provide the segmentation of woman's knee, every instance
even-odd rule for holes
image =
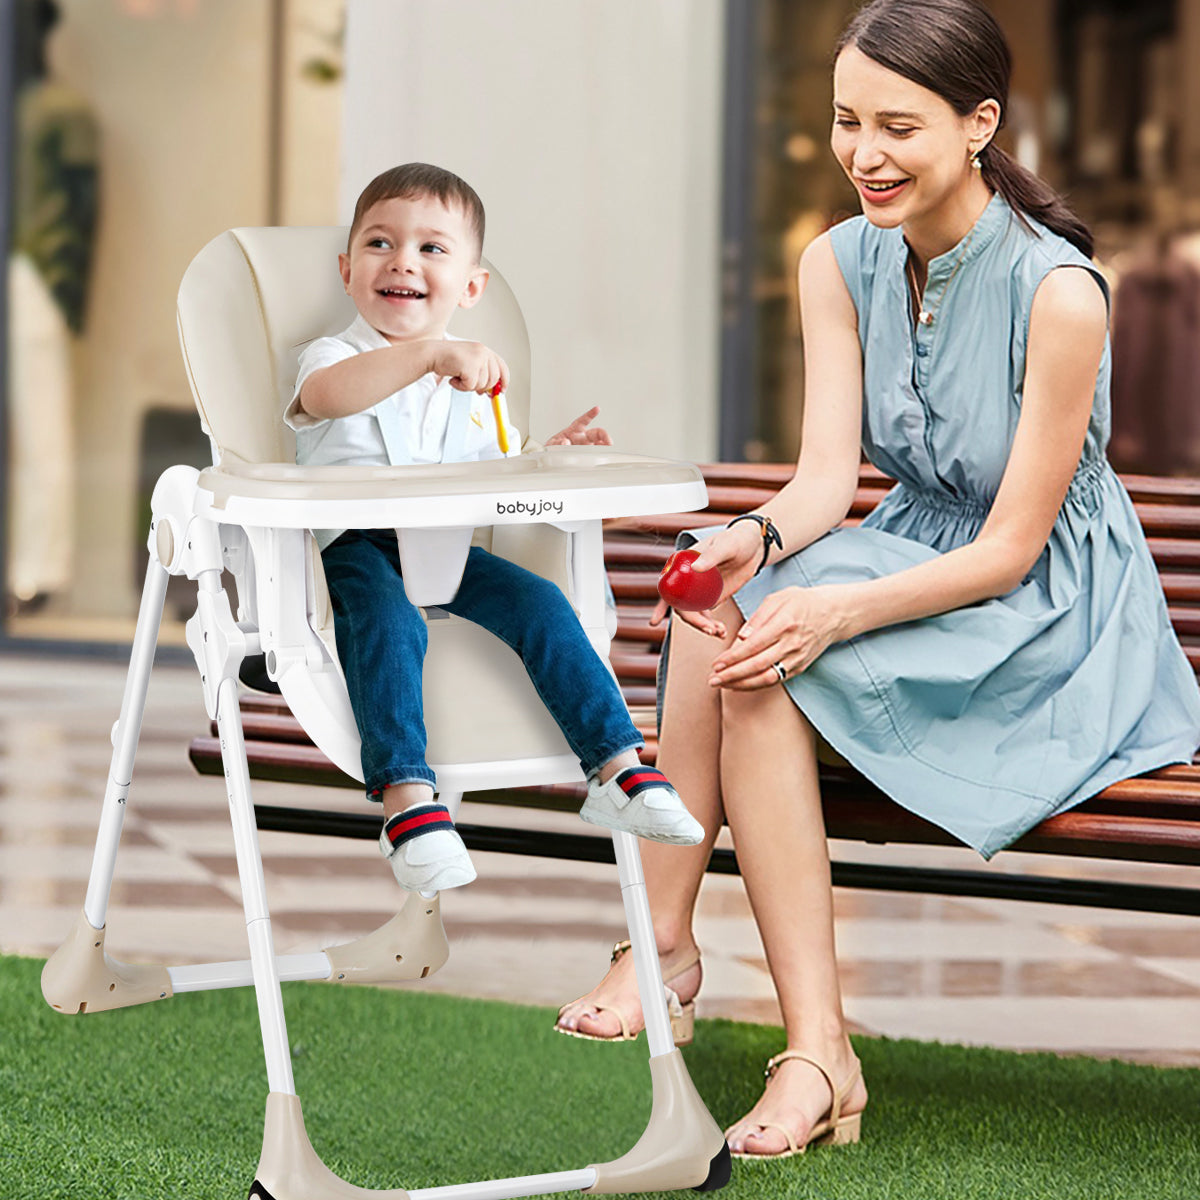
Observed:
[[[773,685],[769,687],[747,690],[723,689],[721,693],[721,718],[723,742],[751,737],[790,735],[809,743],[814,741],[815,735],[810,723],[781,685]]]
[[[713,612],[713,616],[724,625],[725,635],[719,638],[698,629],[676,616],[672,616],[668,652],[668,665],[670,670],[675,670],[677,662],[684,669],[691,667],[701,669],[707,677],[712,663],[720,652],[732,645],[744,620],[732,600],[728,600]]]

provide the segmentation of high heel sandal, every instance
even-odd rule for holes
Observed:
[[[861,1063],[857,1065],[840,1087],[835,1085],[831,1074],[821,1062],[799,1051],[786,1050],[768,1060],[764,1077],[769,1081],[784,1061],[797,1060],[808,1063],[819,1071],[831,1089],[832,1099],[826,1116],[811,1128],[806,1143],[798,1145],[790,1130],[777,1122],[753,1122],[763,1129],[775,1129],[784,1134],[788,1149],[771,1154],[749,1153],[742,1151],[731,1151],[732,1157],[744,1159],[783,1159],[804,1153],[808,1147],[815,1145],[836,1145],[860,1142],[862,1112],[841,1116],[841,1105],[861,1076]]]
[[[668,1010],[674,1044],[678,1047],[691,1044],[694,1032],[695,998],[683,1003],[669,983],[701,961],[700,951],[695,946],[678,957],[661,964]],[[621,1033],[612,1035],[602,1035],[567,1029],[556,1022],[554,1028],[557,1032],[586,1040],[603,1041],[635,1041],[639,1033],[631,1033],[628,1018],[618,1006],[592,1003],[597,1012],[611,1011],[618,1017]],[[610,963],[615,964],[631,947],[630,941],[622,940],[613,947]],[[575,1000],[559,1009],[559,1019],[571,1005],[580,1002]]]

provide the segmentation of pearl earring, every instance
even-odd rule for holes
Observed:
[[[972,151],[970,158],[970,166],[977,171],[982,171],[983,165],[980,157],[983,147],[978,150]]]

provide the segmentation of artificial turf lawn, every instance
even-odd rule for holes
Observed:
[[[604,1045],[555,1035],[549,1010],[407,992],[294,984],[284,988],[297,1087],[311,1141],[330,1167],[358,1186],[413,1188],[578,1168],[624,1154],[644,1129],[651,1099],[644,1044]],[[788,1197],[836,1200],[1071,1200],[1200,1199],[1200,1072],[868,1038],[855,1040],[872,1094],[860,1146],[823,1149],[782,1163],[735,1163],[727,1200]],[[0,1198],[244,1198],[260,1151],[266,1083],[253,994],[248,990],[185,995],[172,1001],[80,1018],[55,1014],[41,1001],[38,961],[0,957]],[[778,1028],[703,1020],[684,1059],[717,1121],[727,1124],[754,1103],[765,1058],[783,1046]]]

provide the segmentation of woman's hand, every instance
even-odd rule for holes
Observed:
[[[741,522],[697,543],[696,548],[700,553],[691,566],[693,573],[714,568],[720,571],[724,583],[719,599],[712,609],[687,612],[675,609],[676,617],[709,635],[720,638],[725,636],[724,624],[712,616],[713,611],[754,576],[762,556],[762,539],[760,527],[754,522]],[[669,606],[660,599],[650,619],[650,625],[657,625],[665,618]]]
[[[606,430],[600,427],[589,428],[591,422],[599,413],[599,407],[594,406],[573,420],[570,424],[547,440],[546,446],[567,445],[600,445],[609,446],[613,444],[610,436]]]
[[[836,585],[812,588],[788,587],[769,595],[739,631],[732,645],[714,660],[709,686],[738,690],[752,690],[780,684],[783,678],[772,664],[780,664],[788,678],[808,668],[829,645],[844,638],[846,625],[843,609],[843,590]]]

